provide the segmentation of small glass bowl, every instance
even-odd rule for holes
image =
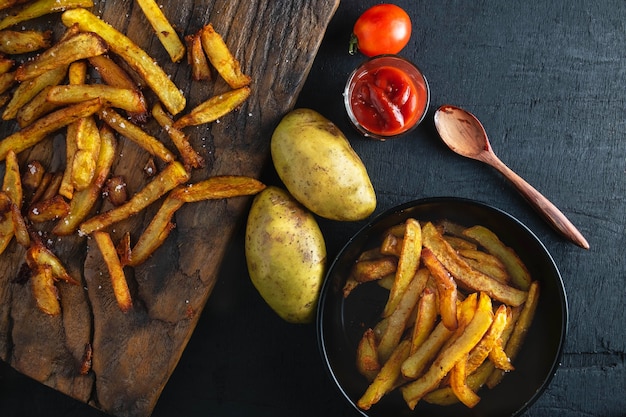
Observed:
[[[382,141],[402,135],[414,129],[424,118],[430,102],[430,91],[428,83],[422,72],[411,62],[397,55],[381,55],[369,59],[354,70],[349,77],[344,90],[344,103],[349,118],[357,130],[365,136]],[[398,74],[413,87],[413,93],[416,97],[417,101],[408,118],[401,128],[396,128],[388,132],[383,129],[377,129],[372,123],[368,124],[367,120],[364,120],[363,112],[359,112],[356,107],[360,92],[357,88],[367,82],[366,78],[376,73],[382,69],[388,69]],[[373,105],[367,110],[375,112]],[[369,107],[362,100],[361,106]]]

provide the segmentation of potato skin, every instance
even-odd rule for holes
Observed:
[[[301,108],[293,110],[284,117],[275,129],[271,141],[271,155],[277,173],[293,197],[315,214],[328,219],[342,221],[357,221],[367,217],[376,209],[376,196],[365,166],[339,128],[314,110]]]
[[[321,232],[314,216],[294,199],[286,190],[273,186],[269,186],[255,197],[250,210],[246,227],[245,244],[245,251],[248,270],[252,283],[269,306],[283,319],[291,323],[310,323],[314,318],[322,283],[324,278],[326,261],[326,246]]]

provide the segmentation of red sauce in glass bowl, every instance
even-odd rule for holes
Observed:
[[[425,78],[415,66],[403,58],[385,55],[377,57],[367,61],[354,71],[347,83],[344,100],[348,114],[355,127],[365,135],[382,140],[405,133],[417,126],[424,116],[429,103],[429,89]]]

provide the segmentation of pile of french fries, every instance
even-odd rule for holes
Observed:
[[[15,120],[20,128],[0,141],[0,159],[6,166],[0,197],[0,255],[13,240],[24,247],[33,295],[40,310],[53,316],[62,313],[56,286],[59,281],[77,285],[82,279],[69,275],[62,263],[38,232],[47,226],[55,236],[79,235],[92,237],[100,250],[109,272],[117,303],[124,313],[132,308],[132,299],[123,269],[140,265],[163,243],[174,226],[173,215],[186,203],[256,194],[266,186],[256,179],[238,175],[214,176],[189,185],[192,169],[204,168],[205,162],[189,141],[185,128],[215,121],[236,109],[249,97],[251,78],[244,73],[223,39],[209,23],[196,33],[185,37],[188,49],[154,0],[137,0],[142,11],[173,62],[182,61],[185,55],[194,81],[207,82],[214,68],[232,89],[208,99],[185,114],[186,98],[155,59],[124,34],[88,10],[94,3],[90,0],[0,0],[0,9],[7,12],[0,22],[0,104],[3,121]],[[132,140],[162,167],[143,188],[125,200],[124,180],[113,176],[112,168],[117,156],[118,140]],[[25,169],[20,169],[19,154],[59,132],[65,133],[66,162],[62,173],[53,173],[37,161],[25,162]],[[161,207],[147,228],[135,241],[128,231],[116,246],[107,228],[140,212],[150,205],[160,203]],[[61,13],[61,22],[66,28],[61,38],[54,43],[50,31],[25,30],[23,23],[51,13]],[[158,138],[147,133],[143,126],[152,116],[176,148],[172,151]],[[96,214],[104,189],[116,195],[112,209]],[[137,80],[149,88],[156,98],[150,106]]]
[[[514,370],[513,362],[519,351],[535,314],[539,296],[539,282],[532,279],[526,267],[514,250],[504,244],[492,231],[481,225],[464,227],[449,221],[421,223],[411,217],[403,223],[393,227],[385,232],[379,245],[363,252],[353,266],[343,289],[346,298],[360,285],[376,283],[390,291],[380,322],[365,331],[356,351],[356,368],[370,383],[357,404],[360,409],[368,410],[392,390],[399,389],[408,407],[413,410],[420,401],[441,405],[448,405],[460,402],[472,409],[481,400],[477,392],[484,384],[493,389],[506,373]]]

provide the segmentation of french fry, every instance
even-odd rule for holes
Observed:
[[[46,193],[52,183],[54,176],[54,174],[50,172],[45,172],[40,182],[37,187],[32,194],[29,204],[30,205],[34,204],[41,200]]]
[[[200,37],[203,48],[210,62],[220,75],[227,83],[231,88],[236,89],[249,85],[251,81],[250,77],[242,73],[239,61],[234,57],[226,44],[220,34],[216,32],[210,22],[200,30]]]
[[[478,248],[476,244],[471,242],[466,239],[456,236],[444,234],[443,237],[454,249],[458,251],[465,250],[477,250]]]
[[[201,168],[205,166],[205,160],[194,150],[189,142],[187,135],[182,131],[173,126],[174,122],[170,116],[165,112],[160,103],[156,103],[152,110],[152,115],[157,122],[167,133],[179,152],[187,169],[194,168]]]
[[[10,27],[19,23],[49,14],[57,12],[62,12],[71,8],[84,7],[93,7],[93,2],[90,0],[36,0],[23,7],[16,13],[10,14],[0,21],[0,30]],[[14,0],[2,0],[7,2],[16,4],[18,2]]]
[[[363,395],[357,402],[358,407],[363,410],[368,410],[382,398],[386,394],[394,388],[401,377],[400,369],[402,364],[409,354],[410,348],[410,342],[404,339],[396,348],[376,376]]]
[[[111,108],[103,108],[98,114],[100,118],[121,135],[129,139],[153,155],[159,158],[165,162],[171,162],[175,160],[175,156],[156,138],[150,135],[138,126],[134,124]]]
[[[86,117],[93,114],[101,108],[100,99],[94,99],[60,109],[45,116],[23,129],[19,130],[0,141],[0,160],[5,160],[7,153],[11,148],[16,153],[19,153],[42,141],[48,135],[82,117]]]
[[[25,30],[21,31],[5,30],[0,30],[0,52],[11,55],[14,54],[22,54],[34,52],[41,49],[50,47],[50,43],[51,31],[45,31]]]
[[[195,126],[215,121],[236,109],[246,101],[250,94],[250,88],[246,86],[233,90],[214,96],[192,109],[190,113],[183,116],[176,120],[173,126],[178,129],[182,129],[188,126]]]
[[[59,300],[59,295],[53,277],[52,268],[48,265],[41,265],[34,270],[30,279],[31,283],[31,289],[38,308],[44,313],[51,316],[57,316],[61,314],[61,308]]]
[[[426,340],[412,353],[410,355],[402,365],[401,371],[405,378],[410,379],[415,379],[421,375],[429,364],[435,357],[441,348],[449,339],[452,336],[453,332],[446,328],[440,321],[435,327]]]
[[[467,362],[467,354],[465,354],[453,367],[450,372],[450,380],[451,388],[453,392],[461,402],[469,408],[473,408],[480,402],[480,398],[468,385],[466,380],[467,376],[466,368]]]
[[[75,122],[75,127],[76,131],[75,136],[75,147],[71,168],[71,182],[74,190],[81,190],[88,187],[95,173],[97,161],[100,152],[101,142],[100,134],[96,124],[95,120],[91,115],[80,119]]]
[[[496,368],[501,370],[505,372],[509,372],[514,370],[515,368],[512,364],[510,359],[507,354],[503,348],[502,341],[499,337],[495,342],[494,346],[489,352],[488,356],[490,361],[494,364]]]
[[[376,259],[369,259],[357,261],[352,268],[352,277],[359,283],[372,281],[380,279],[391,274],[394,274],[397,269],[398,262],[396,257],[390,256],[387,256]]]
[[[131,256],[131,239],[130,232],[127,231],[120,240],[116,246],[116,250],[122,266],[125,266],[129,264]]]
[[[70,208],[68,214],[63,218],[58,221],[52,232],[59,236],[68,235],[74,233],[82,222],[89,214],[100,195],[101,190],[108,176],[115,157],[115,153],[117,144],[113,131],[105,124],[100,130],[101,143],[99,156],[97,161],[95,174],[89,187],[74,193],[73,197],[70,201]]]
[[[260,181],[250,177],[234,175],[222,175],[208,178],[205,180],[188,185],[176,188],[172,193],[172,197],[176,198],[187,203],[218,199],[229,198],[240,196],[254,195],[263,190],[266,186]]]
[[[132,299],[126,278],[114,244],[109,233],[102,231],[95,231],[92,236],[96,242],[104,260],[108,270],[115,298],[121,311],[128,312],[132,307]]]
[[[0,74],[5,74],[9,72],[13,69],[15,62],[14,60],[3,56],[0,56]]]
[[[405,221],[405,228],[402,247],[394,282],[390,292],[389,298],[383,312],[384,317],[389,316],[396,307],[408,285],[417,271],[419,265],[422,246],[422,237],[421,226],[417,220],[410,218]]]
[[[73,175],[73,170],[74,158],[78,148],[78,138],[80,125],[84,126],[79,119],[67,126],[65,145],[66,143],[66,163],[64,172],[59,189],[59,194],[71,200],[74,192]],[[68,71],[68,79],[70,85],[79,85],[85,83],[87,74],[87,66],[85,61],[77,61],[70,64]],[[46,102],[50,103],[47,99],[47,92],[46,95]]]
[[[0,255],[4,252],[10,243],[14,236],[14,226],[12,217],[11,206],[13,204],[10,197],[8,196],[6,192],[2,191],[0,193]]]
[[[29,207],[27,218],[34,223],[41,223],[57,219],[65,216],[68,214],[70,207],[69,205],[62,196],[58,194],[52,198],[41,200]]]
[[[196,34],[185,36],[185,40],[187,45],[187,60],[189,65],[191,66],[193,79],[197,81],[208,80],[212,79],[211,71],[201,42],[200,33],[196,33]]]
[[[172,26],[155,0],[136,0],[147,19],[153,28],[158,38],[170,56],[172,62],[179,62],[185,55],[186,50],[177,33]]]
[[[25,81],[36,77],[50,70],[67,66],[71,63],[86,58],[103,54],[108,50],[108,46],[102,38],[93,32],[79,33],[61,41],[39,54],[35,59],[26,62],[17,68],[16,73],[16,80],[20,81]]]
[[[25,248],[29,247],[31,242],[30,235],[23,216],[20,209],[17,204],[13,203],[11,205],[11,211],[14,229],[14,233],[16,240],[19,244]]]
[[[506,267],[499,258],[489,253],[476,249],[457,249],[457,252],[469,265],[483,273],[503,283],[510,283],[510,277]]]
[[[3,94],[12,88],[12,87],[16,81],[15,78],[15,72],[7,72],[0,75],[0,94]]]
[[[381,367],[378,357],[378,352],[375,333],[370,327],[364,333],[358,345],[357,350],[356,358],[357,369],[361,375],[365,376],[369,382],[373,381],[376,376],[380,371]]]
[[[383,254],[397,256],[395,257],[400,257],[401,253],[402,245],[402,239],[396,236],[391,233],[387,233],[384,238],[381,244],[380,252]]]
[[[429,273],[427,269],[424,268],[417,271],[413,278],[404,292],[401,299],[391,315],[388,318],[388,324],[380,340],[378,347],[379,359],[384,364],[393,351],[398,345],[407,326],[407,324],[421,293],[425,288]]]
[[[19,110],[23,107],[48,86],[57,85],[65,78],[67,71],[67,67],[61,67],[48,71],[33,79],[20,83],[15,90],[11,99],[7,104],[2,115],[2,120],[10,120],[16,118]]]
[[[47,100],[56,105],[73,104],[87,100],[97,98],[101,99],[105,107],[112,107],[122,109],[134,114],[139,114],[147,112],[144,96],[136,89],[129,89],[116,87],[104,84],[91,84],[87,85],[66,85],[56,86],[50,89],[48,93]]]
[[[524,290],[528,290],[531,282],[530,274],[521,260],[513,250],[505,245],[492,231],[483,226],[475,226],[464,230],[463,235],[476,241],[490,253],[499,258],[506,267],[511,277],[512,283],[518,288]]]
[[[121,88],[139,90],[139,87],[129,74],[112,59],[108,55],[104,54],[88,58],[89,64],[94,67],[104,82],[109,85]]]
[[[46,171],[42,164],[39,161],[35,160],[28,163],[24,172],[21,180],[23,189],[27,189],[28,191],[33,192],[38,188],[42,181]]]
[[[410,409],[414,409],[417,404],[425,394],[437,388],[439,383],[454,366],[457,362],[470,352],[473,347],[478,343],[491,324],[493,319],[492,305],[491,300],[487,294],[481,292],[476,311],[472,319],[466,327],[461,335],[452,343],[440,352],[430,368],[420,378],[401,387],[400,389],[405,400]]]
[[[52,272],[52,276],[55,281],[61,280],[74,285],[78,285],[78,283],[67,271],[57,256],[40,242],[36,240],[30,239],[32,240],[31,244],[26,253],[26,261],[31,270],[35,271],[39,268],[45,265],[49,266]]]
[[[5,172],[3,182],[2,189],[18,207],[21,207],[23,198],[23,189],[18,159],[15,151],[9,150],[6,155]]]
[[[423,235],[423,244],[433,252],[437,258],[452,275],[458,281],[472,290],[485,292],[491,297],[503,303],[513,306],[518,306],[524,303],[528,295],[528,292],[506,285],[472,268],[464,261],[460,257],[442,237],[431,223],[427,223],[422,229]]]
[[[507,306],[502,304],[496,310],[494,314],[494,318],[491,326],[479,343],[475,346],[469,354],[467,361],[467,373],[470,374],[480,367],[484,361],[488,358],[489,353],[495,346],[506,326],[511,315],[510,310]]]
[[[436,284],[439,306],[439,310],[443,324],[450,330],[454,330],[458,327],[457,314],[457,288],[455,280],[436,257],[431,250],[423,247],[421,256],[424,264],[428,269]]]
[[[411,354],[413,354],[424,342],[435,327],[437,318],[436,296],[434,291],[427,287],[426,287],[422,293],[417,307],[415,323],[411,335]]]
[[[67,27],[78,24],[82,32],[95,32],[107,42],[111,50],[127,62],[145,81],[159,98],[168,111],[173,115],[177,115],[185,108],[186,100],[183,94],[158,64],[143,50],[122,33],[90,12],[84,9],[72,9],[62,13],[62,21]]]
[[[55,197],[58,193],[62,178],[62,173],[50,173],[50,180],[48,183],[39,200],[43,200],[48,199]]]
[[[137,243],[131,250],[128,265],[132,266],[136,266],[146,261],[149,257],[157,248],[161,246],[168,236],[170,232],[175,226],[171,221],[172,217],[179,208],[185,203],[170,196],[164,200],[160,208],[140,237]]]
[[[128,202],[121,206],[117,207],[93,217],[82,223],[80,227],[80,233],[85,234],[90,234],[97,230],[105,228],[120,221],[136,214],[157,200],[169,191],[181,184],[189,180],[189,174],[180,162],[174,161],[167,166],[149,183],[142,189],[137,192]]]
[[[14,151],[9,150],[6,157],[5,172],[2,187],[2,191],[0,194],[0,254],[4,252],[15,234],[15,220],[13,215],[12,206],[21,207],[23,198],[23,190],[22,186],[18,160]]]

